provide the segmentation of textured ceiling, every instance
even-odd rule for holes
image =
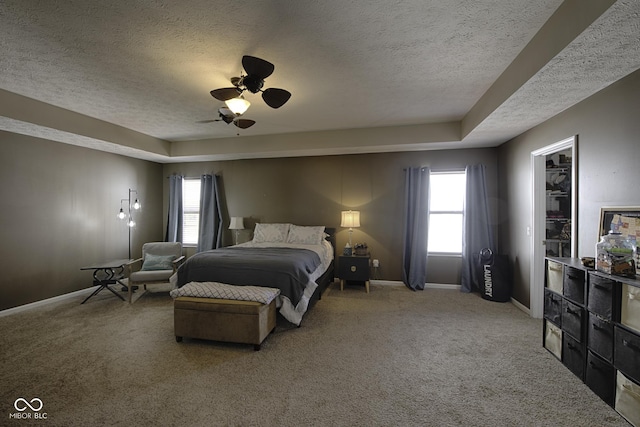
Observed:
[[[215,141],[259,141],[256,137],[283,138],[289,134],[375,128],[404,130],[413,125],[459,124],[458,144],[495,146],[557,113],[640,67],[638,16],[640,2],[619,0],[571,39],[560,43],[559,50],[543,62],[512,72],[521,82],[507,74],[522,55],[563,1],[557,0],[446,0],[374,0],[365,2],[256,0],[227,2],[206,0],[165,1],[135,0],[109,2],[90,0],[66,1],[4,0],[0,3],[0,90],[0,129],[162,162],[216,158]],[[251,129],[241,130],[221,122],[205,124],[197,122],[216,117],[216,109],[223,104],[208,95],[211,89],[229,86],[229,77],[240,75],[242,55],[254,55],[276,64],[264,87],[283,87],[293,93],[291,100],[277,111],[268,107],[258,95],[247,94],[252,104],[245,117],[258,121]],[[184,150],[188,141],[211,141],[211,151],[173,157],[172,152]],[[148,136],[138,144],[118,135],[120,127]],[[447,148],[451,138],[430,139],[432,148]],[[542,51],[554,43],[539,36]],[[225,158],[250,156],[230,150]],[[350,152],[347,145],[325,153]],[[362,144],[357,152],[377,151]],[[549,23],[548,34],[554,34]]]

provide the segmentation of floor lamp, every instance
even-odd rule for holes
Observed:
[[[117,216],[121,220],[127,219],[128,233],[128,256],[131,260],[131,233],[133,228],[136,224],[134,220],[133,213],[134,210],[140,210],[141,206],[137,196],[138,196],[137,190],[129,189],[128,198],[126,199],[121,199],[121,206]],[[127,201],[128,212],[126,214],[123,208],[123,202]],[[135,201],[133,201],[132,195],[134,192],[136,196]]]

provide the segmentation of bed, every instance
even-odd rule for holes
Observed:
[[[335,251],[333,236],[334,229],[327,229],[323,226],[301,226],[290,224],[256,224],[253,240],[241,244],[198,253],[187,259],[180,268],[177,275],[177,287],[180,288],[192,282],[201,283],[214,282],[242,286],[262,286],[280,289],[280,293],[276,299],[276,306],[285,319],[294,324],[299,325],[311,302],[321,298],[322,293],[333,280]]]

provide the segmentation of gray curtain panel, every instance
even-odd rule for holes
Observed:
[[[178,175],[173,175],[169,177],[169,202],[167,228],[166,232],[165,241],[170,242],[178,242],[182,243],[183,211],[183,196],[182,189],[183,177]]]
[[[466,166],[466,193],[464,211],[464,223],[462,257],[461,292],[481,291],[483,280],[481,276],[479,255],[482,248],[488,248],[495,252],[489,213],[485,174],[485,166],[481,164]]]
[[[412,290],[423,290],[426,282],[429,201],[429,179],[430,173],[428,168],[407,168],[405,172],[404,213],[403,256],[403,283]]]
[[[197,252],[219,248],[222,244],[222,238],[223,226],[222,213],[220,207],[219,184],[220,176],[204,175],[201,178],[200,216],[198,245]]]

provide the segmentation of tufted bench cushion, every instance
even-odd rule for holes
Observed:
[[[276,328],[276,304],[275,299],[267,304],[254,301],[246,301],[223,299],[181,296],[174,299],[174,326],[176,339],[179,343],[183,337],[238,343],[253,344],[255,350],[259,350],[264,339]]]

